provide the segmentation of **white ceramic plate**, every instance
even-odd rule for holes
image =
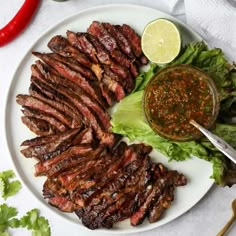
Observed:
[[[5,111],[6,125],[6,136],[9,149],[15,169],[22,181],[37,199],[44,204],[58,216],[62,217],[75,224],[79,227],[83,227],[78,218],[73,214],[65,214],[50,206],[47,203],[43,198],[41,193],[45,177],[34,177],[34,167],[35,161],[31,159],[27,159],[22,156],[20,152],[20,144],[26,139],[34,137],[30,131],[21,123],[21,107],[15,103],[15,96],[20,93],[22,94],[27,93],[30,82],[30,65],[37,59],[31,55],[31,51],[35,51],[44,52],[48,51],[47,44],[51,37],[58,34],[65,35],[67,30],[76,31],[85,31],[90,24],[94,20],[109,22],[113,24],[121,24],[125,23],[131,25],[140,35],[147,23],[157,18],[167,18],[173,20],[180,26],[184,43],[191,41],[202,40],[199,36],[186,26],[174,18],[157,10],[141,6],[121,4],[117,5],[104,5],[86,10],[64,20],[49,30],[38,39],[19,64],[18,68],[15,73],[9,92]],[[170,168],[175,169],[185,174],[188,178],[188,182],[187,186],[177,188],[175,195],[175,200],[172,207],[167,210],[163,218],[156,223],[150,224],[146,221],[141,225],[137,227],[131,227],[128,220],[115,224],[113,229],[100,229],[99,231],[110,233],[117,233],[117,234],[138,232],[148,230],[162,225],[173,220],[184,213],[192,207],[203,197],[213,184],[213,182],[210,178],[211,174],[211,164],[196,158],[179,163],[175,162],[168,163],[167,158],[157,152],[152,152],[153,159],[163,163]]]

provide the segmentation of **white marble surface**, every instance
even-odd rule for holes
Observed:
[[[13,42],[4,47],[0,48],[0,130],[4,130],[4,110],[8,89],[10,85],[13,74],[18,64],[29,47],[47,28],[52,26],[63,18],[84,9],[97,5],[115,3],[132,3],[149,6],[161,10],[166,10],[165,6],[156,0],[155,2],[146,0],[139,1],[133,0],[119,1],[97,0],[71,0],[61,3],[50,0],[43,0],[41,5],[37,14],[25,32]],[[175,220],[163,226],[150,231],[140,233],[140,235],[150,236],[154,235],[165,236],[208,236],[215,235],[229,218],[231,215],[231,202],[236,196],[236,187],[228,188],[221,188],[214,185],[205,196],[198,204],[182,216]],[[19,217],[32,208],[39,208],[42,215],[48,218],[51,226],[52,236],[63,236],[67,234],[71,236],[82,235],[90,236],[94,235],[98,236],[103,234],[86,230],[82,230],[74,225],[64,221],[48,211],[44,205],[39,204],[29,192],[27,188],[23,187],[21,191],[14,197],[10,198],[6,201],[9,205],[16,206],[19,212]],[[10,1],[0,0],[0,28],[8,22],[23,2],[23,0],[12,0]],[[0,140],[0,150],[1,154],[0,165],[0,171],[12,168],[5,138],[2,136]],[[31,235],[25,230],[18,229],[11,231],[13,236],[18,236]],[[228,235],[236,235],[236,224],[231,229]],[[184,20],[184,16],[178,16],[179,18]],[[0,198],[0,204],[4,201]]]

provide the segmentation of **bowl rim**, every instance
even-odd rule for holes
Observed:
[[[152,84],[160,74],[164,73],[169,70],[180,69],[187,69],[195,71],[197,71],[203,75],[205,80],[206,81],[208,86],[211,91],[213,102],[213,108],[212,117],[208,125],[203,128],[209,129],[213,128],[220,110],[220,95],[214,81],[208,73],[199,68],[198,67],[186,64],[180,64],[178,65],[170,65],[160,69],[157,73],[155,73],[151,79],[148,82],[144,90],[144,92],[142,100],[143,112],[144,110],[145,117],[149,125],[155,133],[162,137],[163,138],[173,141],[183,142],[187,141],[191,141],[199,139],[204,136],[200,131],[198,135],[193,136],[193,135],[182,137],[175,138],[170,135],[160,131],[153,125],[150,121],[147,109],[147,95],[150,89]]]

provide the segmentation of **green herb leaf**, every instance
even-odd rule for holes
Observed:
[[[6,232],[0,232],[0,236],[10,236],[9,233],[5,231]]]
[[[5,200],[9,197],[14,195],[20,190],[21,186],[21,185],[20,181],[17,180],[10,182],[10,179],[14,178],[15,176],[14,172],[12,170],[8,170],[6,171],[0,172],[0,189],[1,195]]]
[[[8,227],[14,227],[14,228],[19,226],[19,224],[17,224],[17,219],[13,218],[14,217],[18,214],[16,208],[7,206],[6,204],[2,204],[1,206],[0,204],[0,232],[3,233],[5,232]]]
[[[27,214],[20,219],[21,226],[30,230],[32,230],[32,235],[35,236],[50,236],[50,228],[48,220],[41,216],[39,216],[37,208],[32,210],[26,213]]]

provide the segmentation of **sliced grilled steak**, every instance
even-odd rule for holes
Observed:
[[[71,127],[75,128],[79,128],[82,126],[81,115],[75,110],[73,106],[68,106],[60,97],[57,91],[50,91],[53,98],[53,99],[47,97],[43,94],[46,90],[47,89],[48,91],[48,86],[40,81],[38,81],[38,79],[34,77],[30,77],[33,84],[32,83],[29,89],[29,94],[33,97],[38,99],[48,104],[54,108],[70,117],[72,121]],[[34,85],[37,84],[40,89],[39,89]]]
[[[71,57],[78,61],[81,64],[88,68],[92,68],[92,64],[88,57],[86,55],[70,45],[67,39],[59,35],[58,35],[56,36],[55,36],[49,41],[48,46],[51,50],[52,51],[64,57]]]
[[[116,40],[113,38],[103,26],[100,22],[94,20],[87,30],[87,32],[98,38],[99,41],[101,42],[108,52],[110,52],[118,48]]]
[[[96,76],[95,76],[91,70],[78,63],[75,59],[61,56],[59,54],[53,53],[47,53],[48,56],[53,59],[59,61],[68,66],[73,70],[78,72],[85,77],[90,80],[97,80]]]
[[[69,41],[74,47],[79,49],[79,50],[84,52],[93,62],[97,64],[98,62],[96,55],[96,50],[92,44],[91,43],[86,37],[86,33],[77,33],[77,34],[73,32],[69,31],[67,31],[67,36]]]
[[[116,26],[116,27],[119,31],[123,33],[123,34],[126,38],[130,44],[134,54],[135,54],[135,56],[139,58],[142,54],[141,43],[141,39],[139,35],[128,25],[126,24],[121,25],[123,26]]]
[[[67,115],[60,112],[54,108],[42,101],[38,99],[28,95],[18,94],[16,100],[19,105],[20,105],[34,109],[42,111],[42,112],[52,116],[60,121],[64,124],[72,128],[73,128],[73,124],[71,118],[67,116]]]
[[[119,47],[130,59],[135,60],[135,57],[132,51],[130,44],[126,38],[124,36],[115,26],[111,24],[106,22],[107,23],[102,23],[103,25],[109,33],[111,35],[115,38],[117,43],[119,46]]]
[[[74,157],[74,162],[77,161],[75,164],[82,162],[82,157],[86,156],[86,158],[89,153],[91,153],[92,149],[91,145],[77,145],[79,146],[75,146],[71,147],[67,150],[57,155],[50,159],[43,162],[40,162],[35,165],[35,175],[37,176],[42,175],[53,176],[59,173],[70,166],[71,162],[73,165],[73,161],[70,160]]]
[[[61,94],[68,100],[67,104],[70,103],[72,104],[72,107],[77,108],[77,112],[83,116],[81,118],[86,126],[90,126],[90,125],[93,120],[97,121],[93,118],[85,115],[84,111],[87,111],[87,114],[91,113],[92,117],[94,112],[95,113],[97,118],[102,126],[102,129],[107,130],[110,128],[110,118],[107,112],[92,98],[90,98],[88,94],[82,89],[78,86],[74,85],[71,81],[65,79],[48,72],[47,73],[41,65],[38,65],[38,67],[42,73],[42,74],[46,76],[44,78],[40,77],[42,81],[46,82],[48,86],[52,88],[52,90],[55,86],[57,88],[57,92]],[[89,112],[89,108],[91,109],[93,113]],[[45,81],[46,78],[48,82]]]
[[[45,198],[49,198],[60,195],[60,196],[65,195],[63,196],[67,195],[67,191],[61,184],[58,180],[57,178],[46,178],[48,179],[44,182],[43,189],[43,195]]]
[[[137,211],[132,215],[130,219],[131,225],[135,226],[141,224],[145,218],[148,213],[148,210],[151,205],[156,201],[157,201],[165,189],[166,188],[168,187],[168,181],[167,177],[164,177],[159,179],[153,184],[152,188],[145,201]]]
[[[43,161],[44,160],[50,157],[51,153],[56,151],[59,153],[58,154],[66,149],[70,146],[73,139],[79,131],[79,129],[71,129],[67,131],[62,135],[61,135],[59,141],[58,139],[52,142],[44,144],[37,146],[31,146],[21,150],[21,152],[26,158],[34,157]]]
[[[32,117],[47,121],[50,125],[54,126],[59,132],[63,132],[67,130],[68,130],[68,126],[64,124],[55,118],[46,113],[43,112],[37,109],[31,109],[33,108],[23,106],[22,112],[25,116],[30,117]]]
[[[69,67],[58,61],[53,60],[46,54],[39,53],[37,52],[33,52],[33,55],[37,56],[39,58],[52,67],[59,73],[64,77],[68,79],[76,84],[83,89],[92,97],[99,103],[104,107],[104,102],[102,98],[98,96],[97,92],[95,91],[100,90],[99,86],[96,82],[95,84],[96,81],[90,83],[78,72],[74,71]]]
[[[82,65],[92,70],[97,77],[97,78],[101,78],[102,73],[102,69],[100,65],[92,63],[86,55],[70,45],[67,39],[66,39],[61,36],[58,35],[54,37],[49,41],[48,46],[52,51],[64,57],[71,58],[75,59],[77,61]]]
[[[113,58],[121,65],[129,69],[131,62],[120,50],[115,39],[113,38],[100,22],[96,21],[93,21],[91,25],[89,27],[87,31],[91,34],[98,38],[99,42],[100,41],[110,54],[112,58]]]
[[[165,189],[163,193],[150,209],[149,211],[148,218],[149,222],[152,223],[153,223],[159,220],[165,211],[166,209],[170,207],[172,202],[174,199],[174,188],[173,186],[169,186],[171,187]]]
[[[50,143],[57,140],[66,135],[68,134],[65,132],[60,132],[60,133],[44,136],[39,136],[35,138],[29,139],[31,140],[26,140],[23,142],[22,142],[21,146],[28,146],[30,147],[37,146],[45,144]],[[72,131],[67,131],[70,132]]]
[[[133,144],[127,148],[122,156],[122,157],[117,160],[110,166],[109,167],[106,172],[106,175],[100,176],[97,181],[97,184],[93,186],[88,189],[81,191],[77,191],[76,196],[78,197],[77,202],[76,202],[79,206],[82,202],[83,206],[85,202],[90,202],[90,199],[93,198],[91,202],[95,201],[96,203],[96,197],[100,192],[109,182],[114,181],[114,179],[118,179],[119,176],[122,176],[122,169],[130,168],[129,167],[129,165],[140,157],[140,154],[146,151],[144,147],[141,151],[142,145],[137,145]]]
[[[105,188],[103,190],[101,194],[98,199],[103,202],[103,204],[100,202],[99,206],[105,204],[105,207],[113,203],[113,199],[112,197],[113,193],[120,190],[125,184],[130,175],[131,175],[136,172],[141,165],[142,161],[137,161],[133,160],[126,168],[123,168],[123,173],[118,174],[118,176]],[[91,219],[94,215],[94,211],[90,211],[85,213],[82,217],[82,223],[88,227],[94,229],[94,228],[98,228],[100,226],[99,223],[102,222],[108,212],[104,215],[103,216],[99,215],[93,220],[93,224],[91,224]]]
[[[73,212],[76,208],[75,209],[75,204],[70,200],[69,196],[57,196],[49,198],[48,203],[53,206],[57,208],[61,211],[64,212]]]
[[[140,163],[140,167],[135,172],[136,165],[135,168],[131,168],[134,172],[125,180],[125,171],[122,179],[117,178],[111,185],[112,187],[110,190],[108,187],[108,193],[103,191],[102,196],[107,196],[97,205],[93,206],[90,211],[90,207],[86,212],[86,207],[83,216],[82,214],[83,219],[83,223],[87,223],[89,221],[93,222],[90,227],[94,228],[103,227],[110,227],[116,222],[122,219],[122,220],[129,217],[134,213],[135,207],[135,196],[142,188],[143,183],[145,186],[145,181],[140,184],[138,183],[142,176],[150,167],[150,158],[146,158],[140,161]],[[123,189],[122,187],[125,183],[125,187]],[[136,162],[137,165],[139,162]],[[114,190],[115,185],[115,192]]]
[[[53,134],[58,132],[58,130],[53,126],[46,121],[44,120],[33,117],[31,117],[23,116],[22,118],[21,116],[22,123],[26,125],[29,129],[37,135],[48,135]]]
[[[96,56],[99,61],[102,64],[109,65],[113,62],[112,61],[110,57],[109,53],[105,48],[100,42],[97,37],[96,37],[92,35],[87,33],[86,35],[85,33],[85,36],[93,45],[96,50]]]
[[[40,61],[36,61],[36,64],[38,69],[41,73],[43,75],[44,79],[48,80],[49,83],[53,83],[52,85],[48,84],[48,86],[53,86],[53,84],[57,84],[62,85],[65,87],[70,88],[73,92],[77,94],[80,93],[81,89],[78,85],[67,79],[57,75],[57,74],[53,73],[55,72],[49,68],[44,64]],[[103,102],[104,108],[106,108],[108,107],[106,102],[107,98],[106,99],[102,99],[102,98],[104,94],[99,90],[101,89],[97,90],[96,91],[98,97],[99,96],[100,96]],[[84,89],[83,92],[84,93],[91,97],[90,98],[92,100],[97,104],[96,100],[92,98]],[[108,103],[110,107],[111,104]],[[100,83],[99,85],[101,85]],[[96,89],[96,86],[95,88]]]
[[[103,83],[107,86],[110,91],[112,91],[115,95],[116,102],[117,101],[119,101],[125,97],[125,92],[122,86],[116,81],[111,78],[109,74],[105,73],[104,74],[102,80]]]

